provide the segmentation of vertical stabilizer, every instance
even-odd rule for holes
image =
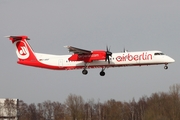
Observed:
[[[33,62],[37,61],[36,57],[32,49],[28,43],[27,40],[31,40],[27,37],[29,36],[7,36],[12,42],[15,47],[17,56],[18,58],[18,63],[22,64],[26,63]]]

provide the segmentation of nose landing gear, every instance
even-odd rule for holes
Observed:
[[[165,64],[164,69],[167,70],[168,68],[167,64]]]

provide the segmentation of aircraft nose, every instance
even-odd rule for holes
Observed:
[[[170,57],[169,57],[169,63],[172,63],[176,61],[172,58]]]

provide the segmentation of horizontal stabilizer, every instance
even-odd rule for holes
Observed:
[[[10,40],[14,42],[18,40],[27,39],[25,40],[29,40],[31,39],[27,37],[29,36],[25,36],[24,35],[20,36],[5,36],[5,37],[10,39]]]

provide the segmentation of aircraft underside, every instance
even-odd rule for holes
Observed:
[[[165,64],[164,69],[167,70],[168,68],[167,64],[168,65],[167,63],[154,63],[152,64],[133,64],[129,65],[131,64],[123,65],[108,65],[94,66],[83,66],[69,67],[70,66],[66,67],[62,67],[65,68],[67,70],[82,69],[83,69],[82,72],[83,75],[87,75],[88,74],[88,70],[87,69],[97,68],[101,68],[101,70],[99,74],[101,75],[99,76],[105,76],[105,70],[106,68],[117,67],[121,67],[136,66],[145,66],[152,65]]]
[[[30,62],[30,63],[28,62],[18,61],[19,64],[30,66],[36,67],[49,69],[56,70],[72,70],[83,69],[82,72],[83,75],[87,75],[88,74],[88,70],[86,69],[101,68],[101,70],[99,74],[101,75],[99,76],[105,76],[105,69],[109,68],[118,67],[138,66],[142,66],[157,65],[162,64],[166,65],[164,67],[164,69],[168,69],[168,63],[153,63],[149,64],[151,63],[137,64],[114,64],[98,65],[92,65],[84,64],[84,66],[75,66],[77,65],[69,66],[54,66],[46,64],[39,64],[38,62],[38,65],[35,61],[35,63]]]

